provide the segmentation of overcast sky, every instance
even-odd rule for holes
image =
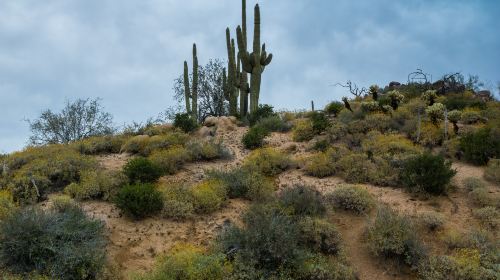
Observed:
[[[59,110],[66,100],[100,96],[107,111],[111,112],[117,125],[134,121],[142,121],[163,111],[172,104],[172,81],[182,72],[184,59],[191,60],[191,44],[197,42],[200,63],[204,64],[211,58],[226,59],[225,28],[229,26],[233,33],[240,20],[240,0],[0,0],[0,152],[9,152],[26,146],[29,130],[23,119],[37,117],[44,108]],[[248,13],[249,28],[253,27],[253,6],[259,1],[262,15],[262,41],[274,55],[273,63],[264,72],[260,103],[270,103],[276,108],[300,109],[309,107],[312,99],[320,108],[330,101],[347,95],[343,89],[329,85],[350,79],[363,86],[374,84],[385,85],[392,80],[405,82],[408,73],[419,67],[433,75],[434,80],[445,73],[460,71],[478,75],[483,80],[494,86],[500,79],[500,1],[450,1],[298,0],[248,0]]]

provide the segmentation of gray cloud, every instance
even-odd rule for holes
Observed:
[[[230,26],[233,32],[240,19],[240,1],[232,0],[207,1],[203,0],[133,0],[113,1],[109,0],[65,1],[7,0],[0,3],[0,152],[22,148],[29,134],[24,118],[34,118],[45,108],[59,109],[67,98],[103,97],[104,106],[114,115],[116,124],[144,119],[157,114],[172,104],[172,82],[182,70],[182,62],[191,57],[191,44],[197,41],[201,63],[207,62],[209,58],[225,58],[225,27]],[[458,71],[476,74],[493,83],[499,79],[498,67],[500,43],[497,33],[500,28],[496,15],[500,5],[494,1],[387,1],[274,0],[261,2],[263,21],[263,40],[276,57],[263,76],[262,101],[276,107],[293,109],[308,108],[311,99],[321,106],[346,94],[341,88],[331,87],[333,83],[351,79],[364,86],[376,83],[383,85],[392,80],[405,80],[408,72],[420,67],[437,77],[445,72]],[[253,17],[252,7],[256,1],[249,0],[249,22]]]

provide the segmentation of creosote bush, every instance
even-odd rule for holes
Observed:
[[[264,144],[264,138],[269,135],[269,131],[265,128],[257,125],[258,126],[251,127],[247,133],[245,133],[244,137],[243,135],[242,142],[247,149],[254,149],[262,147]]]
[[[26,274],[33,273],[46,276],[51,279],[96,279],[101,271],[105,262],[105,249],[104,228],[102,222],[92,220],[85,215],[83,211],[76,207],[69,207],[60,212],[42,210],[28,207],[21,210],[8,217],[0,226],[0,263],[14,273]]]
[[[189,153],[189,157],[191,161],[207,161],[219,159],[226,159],[231,158],[231,154],[229,150],[224,146],[222,142],[218,142],[213,140],[192,140],[186,144],[186,149]]]
[[[92,170],[81,173],[80,182],[68,185],[64,190],[64,192],[76,200],[80,200],[101,199],[107,201],[112,200],[120,188],[127,183],[128,179],[122,172],[103,170]]]
[[[484,183],[479,178],[473,177],[466,177],[462,182],[462,183],[467,191],[469,191],[469,192],[479,188],[484,188],[486,187]]]
[[[494,207],[490,206],[489,206],[478,209],[474,209],[473,211],[473,215],[484,225],[492,229],[496,229],[500,223],[500,214],[499,210]]]
[[[140,157],[136,157],[129,160],[123,168],[124,173],[129,179],[130,183],[151,183],[157,181],[160,176],[161,178],[162,172],[162,167],[154,163],[149,159]]]
[[[262,201],[271,198],[275,188],[272,181],[261,174],[261,173],[243,168],[237,168],[229,171],[212,171],[208,173],[209,177],[221,181],[225,185],[227,192],[229,198],[245,198],[254,201]]]
[[[500,185],[500,159],[490,159],[486,168],[484,172],[484,176],[487,180],[497,184],[498,185]]]
[[[367,240],[370,251],[376,256],[381,257],[394,258],[415,268],[424,257],[426,253],[421,243],[416,235],[415,229],[408,217],[400,216],[392,210],[386,207],[379,208],[374,222],[368,227],[367,234]]]
[[[344,106],[342,102],[341,102],[336,101],[332,102],[327,105],[326,105],[325,109],[324,109],[327,114],[332,115],[336,117],[344,108]]]
[[[160,174],[166,174],[170,175],[174,174],[178,171],[183,167],[184,163],[190,159],[190,155],[188,150],[181,146],[175,146],[168,149],[155,151],[147,158],[151,161],[154,170],[154,165],[160,170]],[[155,178],[151,175],[151,179]],[[155,175],[154,171],[152,175]]]
[[[314,130],[312,122],[308,119],[300,119],[296,121],[294,126],[292,130],[293,136],[293,140],[297,142],[303,142],[308,141],[313,139],[316,134]]]
[[[83,139],[79,141],[72,143],[76,150],[83,154],[90,155],[108,154],[112,154],[119,153],[121,149],[127,138],[127,136],[121,135],[107,135],[105,136],[99,136]]]
[[[161,213],[163,217],[168,218],[179,220],[190,218],[194,215],[194,208],[193,199],[190,192],[188,188],[181,185],[165,185],[161,190],[163,197],[164,205]]]
[[[317,153],[307,159],[304,168],[304,172],[308,175],[320,178],[330,176],[335,174],[336,168],[335,164],[329,154],[325,153]]]
[[[470,132],[463,136],[460,140],[460,145],[461,149],[464,153],[464,158],[468,161],[474,164],[481,165],[487,164],[490,158],[500,158],[500,129],[494,128],[484,127],[486,128],[481,128],[474,132]]]
[[[190,114],[186,113],[180,114],[180,113],[175,115],[174,122],[174,127],[178,128],[187,133],[191,132],[197,129],[198,127],[197,120],[193,118]]]
[[[304,244],[307,248],[313,248],[314,251],[319,252],[330,255],[337,255],[341,250],[341,236],[335,226],[327,221],[321,219],[308,217],[305,217],[299,221],[300,229],[300,243]]]
[[[163,204],[162,194],[156,190],[154,185],[150,184],[135,184],[125,186],[121,189],[116,196],[115,201],[116,205],[127,215],[135,219],[141,219],[156,213],[162,210]]]
[[[369,212],[373,208],[375,204],[374,200],[367,190],[359,186],[347,185],[340,186],[328,195],[328,199],[332,206],[336,208],[355,212],[357,214],[364,214]]]
[[[243,165],[247,168],[258,171],[267,176],[274,176],[279,174],[291,166],[292,162],[289,156],[280,151],[269,148],[262,148],[254,151],[245,159]]]
[[[258,108],[248,116],[248,120],[251,126],[253,126],[259,121],[266,118],[272,117],[277,115],[274,111],[274,110],[273,106],[266,104],[260,104]]]
[[[200,214],[204,214],[211,213],[221,208],[225,202],[227,197],[227,191],[225,187],[221,181],[217,180],[207,180],[192,187],[190,191],[193,201],[194,211]]]
[[[323,215],[326,211],[324,199],[322,195],[318,191],[314,189],[311,186],[299,185],[294,186],[294,187],[283,190],[279,195],[279,201],[282,207],[294,215],[305,216],[314,216]]]
[[[434,231],[440,228],[444,225],[445,221],[445,217],[441,214],[434,212],[426,212],[422,214],[421,214],[419,218],[421,223],[430,231]]]
[[[138,280],[174,280],[178,279],[189,280],[222,280],[229,269],[225,261],[223,254],[210,254],[202,248],[189,244],[177,243],[170,251],[167,255],[160,257],[154,270],[151,272],[138,278]]]
[[[436,156],[427,152],[423,154],[409,159],[405,163],[401,175],[402,182],[409,190],[414,192],[423,191],[427,193],[438,195],[446,192],[446,188],[452,177],[456,174],[455,170],[451,169],[451,162],[447,162],[442,156],[436,154]]]

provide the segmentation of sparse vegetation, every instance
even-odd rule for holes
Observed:
[[[320,216],[324,214],[326,210],[324,199],[322,195],[317,191],[310,186],[301,185],[297,185],[293,187],[285,190],[280,193],[279,197],[279,201],[282,207],[294,215],[305,216]]]
[[[500,185],[500,159],[490,159],[484,173],[484,177],[488,180],[499,185]]]

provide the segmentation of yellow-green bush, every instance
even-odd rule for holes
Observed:
[[[80,140],[71,144],[76,150],[83,154],[92,155],[102,154],[119,153],[123,145],[128,137],[123,135],[109,135],[107,136],[100,136],[92,137]]]
[[[161,188],[161,193],[163,194],[164,204],[163,202],[162,216],[167,217],[165,218],[182,219],[191,218],[194,214],[193,198],[189,189],[183,186],[179,185],[166,185]]]
[[[487,206],[479,209],[474,209],[473,211],[473,215],[484,225],[491,228],[492,229],[496,229],[500,223],[500,213],[496,208],[491,206]]]
[[[194,161],[203,160],[211,160],[229,158],[230,156],[230,152],[221,142],[217,142],[212,140],[193,140],[186,145],[186,149],[189,151],[190,159]]]
[[[500,185],[500,159],[490,159],[486,168],[484,172],[484,177],[488,180],[499,185]]]
[[[337,166],[340,172],[340,176],[345,179],[349,183],[360,183],[375,182],[379,176],[379,167],[369,160],[369,158],[365,154],[357,153],[352,153],[348,155],[343,157],[337,162]]]
[[[188,150],[181,146],[175,146],[165,150],[157,150],[152,153],[149,157],[152,163],[159,167],[163,174],[174,174],[183,167],[184,163],[190,159],[190,156]]]
[[[48,146],[28,148],[21,152],[15,153],[11,155],[7,158],[7,165],[9,170],[5,183],[12,192],[15,200],[23,204],[36,202],[46,197],[50,193],[62,190],[64,187],[73,182],[78,182],[82,172],[93,169],[97,166],[97,162],[89,156],[82,155],[78,152],[67,145],[48,145]]]
[[[63,195],[59,194],[52,197],[52,207],[55,211],[60,212],[64,212],[69,208],[73,207],[77,207],[77,206],[76,202],[67,195]]]
[[[153,271],[138,278],[140,280],[176,280],[180,279],[185,280],[222,280],[226,274],[229,275],[230,267],[226,263],[224,254],[209,254],[203,249],[190,244],[176,244],[170,251],[168,255],[160,257]]]
[[[319,218],[304,217],[299,223],[300,233],[300,243],[316,252],[319,252],[330,255],[338,255],[341,251],[341,236],[335,226],[327,221]]]
[[[496,207],[500,205],[500,201],[497,196],[493,193],[489,193],[487,189],[485,188],[476,188],[476,189],[470,192],[469,195],[470,198],[475,205],[481,207],[492,206]]]
[[[365,189],[359,186],[347,185],[341,185],[328,195],[328,199],[335,208],[354,212],[357,214],[363,214],[367,213],[374,207],[375,203],[374,199],[369,192]]]
[[[0,221],[12,214],[16,207],[15,203],[14,203],[12,194],[9,191],[5,190],[0,190]]]
[[[187,141],[189,136],[181,132],[176,131],[163,135],[153,135],[155,136],[141,135],[135,136],[129,139],[123,145],[120,152],[126,152],[134,154],[139,154],[145,156],[150,155],[153,151],[161,149],[165,149],[173,146],[180,145],[184,145]]]
[[[362,142],[362,148],[366,153],[370,153],[374,155],[378,155],[388,159],[395,160],[399,160],[407,158],[409,156],[418,154],[422,152],[422,148],[413,144],[413,142],[409,140],[402,135],[393,133],[387,134],[382,134],[378,132],[374,131],[367,134],[366,138]]]
[[[102,199],[107,201],[112,200],[117,193],[120,187],[127,183],[127,177],[122,173],[117,171],[99,170],[92,170],[81,173],[80,182],[68,185],[64,190],[66,194],[77,200]]]
[[[275,191],[275,187],[272,179],[266,177],[259,172],[245,168],[238,168],[228,171],[209,171],[209,177],[223,182],[227,190],[229,198],[245,198],[254,201],[262,201],[270,199]]]
[[[304,168],[305,173],[308,175],[320,178],[326,177],[335,174],[335,165],[331,158],[328,154],[319,152],[307,158]]]
[[[256,170],[267,176],[274,176],[279,174],[291,166],[292,162],[288,155],[285,154],[280,151],[269,148],[263,148],[255,150],[246,158],[244,162],[244,166],[251,169]]]
[[[227,191],[224,185],[221,181],[217,180],[208,180],[193,186],[190,191],[192,196],[195,212],[202,214],[210,213],[215,211],[221,208],[225,202],[227,197]]]
[[[293,138],[294,141],[299,142],[309,141],[309,140],[313,139],[316,134],[313,128],[313,126],[312,122],[308,119],[301,119],[296,121],[292,130]]]

